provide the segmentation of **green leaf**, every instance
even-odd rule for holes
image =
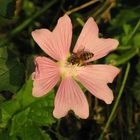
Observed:
[[[16,113],[17,112],[21,112],[25,110],[26,109],[30,108],[30,119],[31,119],[36,122],[40,124],[50,124],[54,122],[54,118],[52,116],[52,112],[54,104],[53,102],[54,98],[54,91],[52,90],[49,94],[49,95],[39,98],[33,97],[32,94],[32,86],[33,80],[32,82],[31,77],[17,94],[17,96],[15,96],[13,100],[6,102],[2,104],[1,103],[0,109],[1,107],[1,125],[4,126],[7,124],[8,120],[12,118],[12,115]]]
[[[2,81],[0,85],[0,91],[9,91],[13,93],[14,93],[19,89],[21,85],[23,80],[24,68],[22,64],[17,61],[19,60],[13,59],[15,60],[10,59],[12,60],[8,59],[10,60],[2,59],[0,59],[0,81]]]
[[[138,33],[134,36],[133,41],[133,43],[135,46],[140,48],[140,33]]]
[[[35,55],[31,55],[27,57],[26,66],[26,77],[29,78],[32,73],[33,73],[35,65],[34,66],[34,61]]]
[[[56,121],[53,117],[52,114],[54,106],[54,92],[53,90],[47,95],[43,97],[39,98],[33,97],[32,94],[32,87],[33,82],[31,78],[28,80],[27,80],[25,84],[22,88],[17,94],[18,95],[13,98],[15,99],[8,102],[3,103],[1,106],[1,127],[3,128],[7,126],[8,123],[10,127],[10,136],[17,136],[21,138],[22,139],[30,140],[34,139],[38,140],[42,140],[44,139],[44,135],[42,134],[40,126],[43,125],[47,126],[50,125]]]
[[[0,59],[4,59],[8,58],[8,54],[7,47],[0,47]]]
[[[31,15],[35,12],[36,8],[33,1],[25,0],[23,3],[23,8],[26,13],[26,15],[31,16],[33,16]]]
[[[30,114],[31,116],[30,111],[32,109],[28,108],[27,109],[15,115],[12,120],[12,123],[10,131],[10,135],[13,136],[17,136],[23,139],[24,140],[24,139],[29,140],[34,140],[32,139],[39,140],[49,140],[50,136],[49,138],[49,135],[48,135],[41,130],[33,120],[31,120],[30,116]],[[41,119],[43,118],[39,116],[40,120]],[[38,111],[37,111],[38,113],[40,112]],[[47,138],[49,139],[46,139]]]
[[[5,99],[2,95],[2,93],[0,93],[0,104],[4,102],[5,100]]]
[[[112,25],[118,27],[122,27],[122,25],[129,23],[131,21],[136,20],[134,19],[139,19],[140,17],[139,11],[140,13],[139,9],[130,9],[132,10],[128,9],[122,9],[119,14],[118,14],[116,18],[115,18],[111,21]]]
[[[27,109],[23,111],[16,114],[12,119],[12,123],[11,128],[10,135],[13,135],[21,131],[22,131],[23,128],[22,127],[26,124],[28,120],[28,116],[29,114],[30,108],[27,108]]]
[[[121,40],[121,44],[125,46],[127,46],[128,40],[128,35],[124,36],[126,35],[122,36]]]
[[[16,0],[0,0],[0,15],[4,17],[9,18],[13,16],[14,14],[14,12],[16,8]]]
[[[31,121],[33,120],[28,119],[30,109],[26,109],[25,111],[21,112],[14,116],[14,118],[12,120],[12,124],[10,134],[12,136],[14,135],[19,137],[20,138],[24,140],[34,140],[32,139],[39,140],[43,140],[43,136],[40,129]]]
[[[52,92],[50,93],[49,94],[49,95],[43,98],[42,98],[31,105],[30,108],[31,112],[30,110],[30,116],[31,120],[40,125],[48,125],[54,123],[56,121],[52,115],[53,114],[54,102],[53,104],[54,97],[54,93]]]
[[[33,97],[32,94],[32,82],[31,77],[19,92],[17,96],[17,100],[19,101],[21,106],[23,107],[21,108],[25,108],[30,107],[30,119],[39,124],[45,125],[54,123],[55,120],[54,119],[52,116],[52,111],[54,107],[54,90],[53,90],[47,95],[43,97],[37,98],[39,97]]]
[[[19,110],[20,109],[20,105],[18,101],[16,100],[12,100],[11,101],[3,102],[5,103],[1,104],[0,108],[1,110],[1,115],[0,126],[1,128],[5,128],[7,125],[8,121],[12,118],[13,114]]]
[[[34,139],[38,140],[42,140],[44,136],[40,131],[41,131],[39,127],[37,126],[44,125],[50,125],[55,122],[55,120],[52,115],[53,105],[53,99],[54,94],[52,93],[50,93],[50,95],[36,100],[29,105],[22,111],[18,113],[15,115],[14,116],[12,120],[10,135],[14,135],[22,137],[22,139],[31,140],[34,138]],[[34,135],[36,136],[33,136]]]
[[[46,133],[42,133],[42,134],[44,138],[44,140],[52,140],[50,136]]]
[[[3,131],[0,133],[0,140],[16,140],[18,139],[14,136],[9,136],[9,134],[7,132]]]
[[[18,93],[17,94],[16,99],[19,101],[22,108],[28,107],[29,105],[39,99],[40,98],[36,98],[32,96],[32,92],[33,82],[31,78],[29,78]]]
[[[116,54],[112,54],[114,53],[110,54],[105,58],[105,63],[110,64],[114,64],[112,65],[116,64],[116,60],[120,57]]]
[[[18,58],[14,51],[12,50],[13,48],[13,44],[7,44],[6,46],[2,47],[0,47],[0,81],[2,81],[0,85],[0,91],[9,91],[13,93],[16,93],[17,91],[21,86],[23,82],[24,72],[24,67],[22,63],[20,63]],[[12,49],[9,49],[10,48]]]
[[[18,93],[17,97],[16,98],[20,103],[20,104],[23,109],[26,108],[30,107],[30,118],[37,123],[42,124],[50,124],[54,122],[54,118],[52,116],[52,111],[54,107],[54,90],[53,90],[45,96],[43,97],[37,98],[39,97],[33,97],[32,94],[32,86],[33,88],[32,84],[33,82],[31,78],[30,78],[23,87]]]
[[[139,53],[139,50],[138,49],[134,47],[133,49],[129,50],[124,53],[121,54],[118,58],[114,59],[114,65],[116,65],[116,66],[124,64],[131,59],[137,54]]]
[[[131,24],[124,24],[123,27],[124,31],[126,35],[129,35],[130,31],[131,33],[132,27],[129,25]]]
[[[31,103],[36,99],[34,98],[33,98],[31,94],[32,92],[32,81],[30,78],[23,87],[18,93],[18,95],[14,97],[14,99],[3,103],[3,105],[2,103],[0,107],[1,111],[1,118],[0,127],[4,128],[5,127],[6,127],[8,122],[13,116],[17,111],[22,111],[22,109]]]

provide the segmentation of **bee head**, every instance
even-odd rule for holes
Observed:
[[[72,52],[69,58],[68,57],[68,62],[72,64],[73,66],[77,61],[77,54],[73,52]]]

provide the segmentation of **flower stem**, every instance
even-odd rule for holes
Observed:
[[[66,12],[67,15],[69,15],[80,10],[85,8],[101,0],[92,0],[84,4],[79,6],[80,7],[77,7],[71,10]]]
[[[127,67],[125,73],[124,78],[122,82],[121,89],[120,87],[119,93],[114,105],[110,115],[104,128],[99,138],[99,140],[103,140],[104,135],[111,123],[113,117],[118,105],[122,94],[127,80],[128,75],[130,68],[130,63],[127,63]]]
[[[136,55],[139,54],[139,48],[134,48],[134,49],[129,51],[126,53],[124,53],[124,55],[119,57],[119,60],[115,60],[117,61],[113,64],[116,66],[119,66],[126,63],[127,62],[131,59]]]
[[[108,0],[106,0],[96,11],[95,13],[94,11],[93,17],[95,18],[101,13],[105,10],[108,5],[109,3],[110,5],[110,1]]]
[[[3,46],[5,46],[5,45],[9,40],[10,39],[15,36],[15,35],[21,31],[26,27],[36,18],[42,14],[48,9],[52,6],[58,1],[56,0],[54,0],[45,5],[42,9],[38,11],[32,16],[27,19],[22,23],[14,29],[3,39],[2,40],[1,42],[0,40],[0,44],[1,48]]]
[[[140,22],[140,18],[135,27],[128,37],[127,44],[129,42],[132,37],[133,37],[137,30],[138,28],[139,30]]]
[[[29,25],[32,21],[43,13],[48,9],[55,4],[57,0],[52,0],[54,1],[51,1],[48,3],[41,9],[34,14],[34,15],[27,19],[21,24],[13,30],[10,32],[10,36],[14,36],[15,35]]]
[[[84,22],[81,18],[76,18],[76,19],[81,26],[83,27],[85,23]]]

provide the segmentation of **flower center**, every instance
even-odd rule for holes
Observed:
[[[60,66],[60,70],[62,78],[67,77],[65,76],[70,76],[74,78],[75,77],[77,76],[78,72],[80,67],[77,65],[73,65],[69,63],[65,62],[64,64],[64,62],[60,62],[59,64]]]

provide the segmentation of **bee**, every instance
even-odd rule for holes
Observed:
[[[84,49],[81,50],[76,53],[73,52],[70,57],[68,61],[73,65],[76,64],[80,64],[81,65],[86,64],[86,61],[92,58],[94,55],[93,53],[88,51],[84,51]]]

